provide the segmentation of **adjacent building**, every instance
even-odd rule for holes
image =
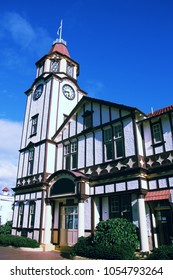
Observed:
[[[1,194],[0,192],[0,225],[4,225],[6,222],[11,221],[12,221],[13,210],[14,196],[12,195],[7,187],[4,187],[2,190]]]
[[[47,246],[51,244],[63,246],[70,246],[77,242],[78,237],[91,235],[99,221],[120,217],[128,219],[139,228],[141,251],[147,251],[162,244],[169,244],[173,235],[173,213],[172,209],[173,181],[173,106],[164,108],[148,115],[136,108],[90,97],[78,86],[77,79],[79,72],[79,64],[71,58],[65,42],[61,39],[57,39],[54,43],[48,54],[41,58],[36,64],[36,77],[31,86],[26,92],[27,100],[21,143],[16,187],[14,188],[15,196],[12,234],[30,237]]]

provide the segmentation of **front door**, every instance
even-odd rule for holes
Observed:
[[[78,237],[78,210],[77,206],[63,206],[61,209],[61,218],[60,237],[60,245],[63,246],[70,246],[74,245],[77,241]]]
[[[156,221],[157,227],[158,239],[159,245],[163,245],[163,244],[167,245],[171,243],[171,241],[170,237],[173,236],[172,216],[171,210],[169,209],[159,209],[161,210],[156,210]]]

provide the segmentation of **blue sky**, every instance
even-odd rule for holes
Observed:
[[[63,39],[67,41],[70,56],[80,64],[80,75],[78,79],[79,86],[91,96],[135,107],[146,113],[151,112],[151,107],[155,110],[172,104],[173,82],[173,1],[169,0],[83,0],[64,1],[54,0],[47,2],[33,0],[22,2],[9,0],[11,1],[1,3],[0,16],[0,93],[1,97],[0,108],[0,132],[1,136],[0,143],[0,186],[13,186],[15,182],[16,171],[21,129],[25,110],[26,97],[24,93],[31,85],[35,78],[36,71],[35,62],[49,51],[53,41],[58,37],[56,33],[62,18],[63,20]]]

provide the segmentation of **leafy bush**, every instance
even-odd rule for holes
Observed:
[[[73,256],[76,255],[94,259],[99,259],[116,260],[114,259],[121,260],[127,260],[135,259],[134,250],[135,249],[130,246],[125,245],[117,246],[109,246],[111,245],[106,246],[102,244],[99,244],[94,242],[92,237],[91,236],[86,238],[84,237],[80,237],[77,243],[74,245],[73,250]]]
[[[130,223],[127,219],[111,219],[106,221],[102,221],[97,225],[96,229],[96,233],[92,236],[86,238],[84,237],[79,238],[78,242],[74,245],[73,252],[74,254],[79,255],[85,257],[97,259],[127,259],[135,259],[135,251],[139,244],[138,237],[136,231],[136,226]]]
[[[139,242],[137,234],[137,227],[126,219],[118,218],[116,219],[111,219],[104,221],[102,221],[98,224],[96,228],[96,232],[94,236],[94,242],[100,244],[102,244],[106,246],[122,246],[122,245],[134,248],[135,251],[138,248]]]
[[[12,221],[7,221],[6,224],[0,226],[0,234],[11,234],[12,226]]]
[[[16,247],[21,247],[38,248],[40,246],[38,242],[37,241],[26,237],[10,235],[11,234],[0,234],[0,245],[3,246],[11,246],[9,245]]]
[[[157,248],[154,248],[152,252],[148,257],[147,259],[150,260],[173,260],[173,245],[163,245]]]

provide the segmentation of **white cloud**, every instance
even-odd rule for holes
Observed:
[[[1,53],[5,59],[6,63],[10,65],[18,65],[21,60],[21,64],[26,62],[29,56],[29,53],[33,55],[34,54],[38,56],[43,55],[48,51],[53,40],[49,35],[46,29],[32,24],[24,17],[20,14],[15,12],[7,12],[2,15],[1,14],[0,31],[0,39],[2,43],[6,42],[5,48],[1,48]],[[28,54],[25,58],[25,51]],[[23,52],[22,54],[21,56],[21,52]]]
[[[0,186],[1,188],[5,187],[9,187],[10,188],[15,186],[17,169],[18,161],[18,157],[19,153],[18,152],[20,145],[21,134],[22,128],[22,124],[18,122],[14,122],[9,120],[1,119],[0,120],[0,136],[1,134],[0,141]]]

